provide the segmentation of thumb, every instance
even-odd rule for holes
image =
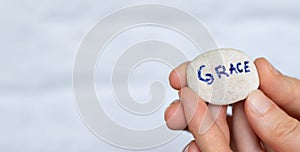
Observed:
[[[295,119],[291,117],[282,110],[267,97],[259,90],[258,90],[251,93],[247,99],[245,103],[245,112],[250,125],[253,130],[261,140],[271,148],[276,151],[298,151],[300,148],[300,123]]]

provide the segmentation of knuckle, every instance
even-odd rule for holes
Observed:
[[[296,119],[290,118],[287,119],[282,121],[277,121],[275,126],[274,124],[273,132],[275,136],[276,137],[280,139],[287,139],[291,137],[293,135],[298,132],[300,132],[300,128],[299,123]]]

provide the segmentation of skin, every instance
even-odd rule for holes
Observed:
[[[184,151],[192,152],[237,151],[242,152],[265,151],[269,152],[276,151],[299,151],[300,147],[300,80],[286,76],[277,71],[265,58],[260,58],[254,61],[260,77],[260,86],[258,90],[254,91],[244,100],[233,105],[233,117],[226,116],[226,106],[221,107],[221,112],[216,115],[211,107],[208,107],[206,103],[191,90],[187,86],[185,70],[189,62],[184,63],[172,71],[169,78],[171,87],[179,91],[179,99],[169,106],[165,112],[165,118],[167,126],[173,130],[186,130],[192,133],[194,137],[194,141],[187,145]]]

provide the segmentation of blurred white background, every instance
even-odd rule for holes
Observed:
[[[0,65],[1,69],[0,80],[0,151],[22,151],[26,152],[43,151],[93,151],[116,152],[131,151],[117,148],[100,140],[90,132],[81,120],[75,105],[75,100],[72,87],[72,72],[74,60],[81,41],[90,29],[102,18],[124,7],[146,3],[156,3],[165,4],[177,7],[186,11],[198,18],[206,27],[216,40],[219,47],[229,47],[243,50],[253,58],[263,56],[270,60],[277,68],[285,74],[300,78],[299,62],[300,52],[300,1],[283,1],[265,0],[242,1],[232,0],[225,1],[211,0],[179,0],[170,2],[154,0],[135,0],[127,1],[121,0],[99,1],[88,0],[84,1],[76,0],[30,0],[26,1],[18,0],[2,1],[0,3],[0,15],[1,19],[0,30]],[[163,146],[148,150],[156,152],[165,151],[180,151],[192,138],[187,134],[183,133],[173,141]],[[162,119],[163,108],[159,119]],[[163,80],[167,83],[167,77]],[[137,87],[146,88],[142,85]],[[170,90],[172,88],[165,86]]]

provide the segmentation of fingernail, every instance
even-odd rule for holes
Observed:
[[[270,101],[271,100],[267,98],[262,92],[258,90],[259,91],[255,91],[251,93],[250,94],[247,99],[248,102],[252,111],[257,114],[261,114],[259,115],[266,113],[270,108],[272,104]]]
[[[184,152],[188,152],[189,150],[190,145],[188,145],[184,150]]]

